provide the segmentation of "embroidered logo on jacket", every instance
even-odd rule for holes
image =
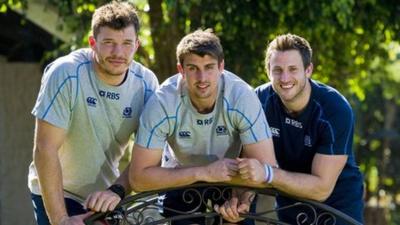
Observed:
[[[97,99],[93,97],[88,97],[86,100],[86,101],[88,105],[88,106],[95,107],[96,107],[97,101]]]
[[[270,127],[271,131],[273,137],[280,137],[280,129],[272,127]]]
[[[301,128],[299,129],[303,128],[302,123],[296,120],[289,118],[286,117],[285,119],[285,123],[289,125],[293,126],[297,128]]]
[[[217,126],[216,131],[217,136],[226,135],[228,134],[226,126],[222,125],[218,125],[220,126]]]
[[[131,118],[132,116],[132,108],[130,107],[125,107],[125,109],[123,111],[123,118]]]
[[[107,91],[99,90],[99,95],[102,97],[113,100],[118,100],[120,99],[120,95],[119,93],[111,92]]]
[[[205,125],[211,125],[213,121],[213,118],[212,117],[208,119],[198,119],[196,120],[197,124],[198,125],[202,125],[200,126]]]
[[[312,147],[311,137],[309,135],[305,135],[304,140],[304,145],[308,147]]]
[[[178,134],[180,138],[190,138],[191,136],[191,132],[189,131],[180,131]]]

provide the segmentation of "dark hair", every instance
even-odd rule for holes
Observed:
[[[120,30],[132,25],[134,26],[137,35],[140,27],[139,21],[136,9],[130,4],[127,2],[114,1],[104,5],[96,9],[92,17],[91,27],[93,32],[94,37],[96,38],[99,32],[100,28],[106,26],[116,30]]]
[[[294,50],[298,50],[302,58],[304,68],[306,68],[310,65],[312,57],[312,50],[308,41],[300,36],[288,33],[289,34],[280,35],[275,38],[268,46],[268,47],[266,51],[265,64],[266,69],[268,70],[270,58],[273,51],[281,51]]]
[[[212,29],[208,29],[204,30],[199,29],[194,32],[189,34],[182,38],[177,47],[176,53],[178,62],[183,65],[184,57],[189,54],[195,54],[201,56],[208,55],[218,60],[218,63],[221,63],[224,57],[223,50],[219,38],[213,33]]]

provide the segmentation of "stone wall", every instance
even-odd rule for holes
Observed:
[[[32,155],[34,119],[30,112],[36,99],[40,84],[41,74],[41,68],[39,64],[16,63],[10,63],[0,60],[0,151],[1,155],[0,160],[0,225],[18,224],[22,224],[26,225],[35,224],[33,214],[29,191],[27,187],[27,178],[28,166],[32,159]]]

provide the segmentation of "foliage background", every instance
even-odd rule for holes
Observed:
[[[370,207],[384,208],[385,218],[392,224],[400,224],[400,177],[397,173],[400,169],[400,97],[400,8],[400,2],[396,0],[325,0],[314,1],[278,0],[259,1],[253,0],[222,1],[202,0],[131,0],[137,7],[141,14],[142,26],[140,34],[141,46],[135,59],[150,67],[158,76],[160,81],[176,72],[175,46],[183,35],[198,28],[212,28],[221,39],[225,53],[226,68],[234,72],[254,86],[267,82],[263,61],[266,44],[277,35],[289,32],[303,36],[311,43],[314,53],[314,78],[335,87],[347,97],[353,106],[357,118],[354,147],[357,160],[365,176],[366,188],[366,201]],[[43,63],[70,51],[87,45],[87,37],[89,32],[91,15],[96,7],[107,2],[103,0],[42,0],[43,4],[55,7],[59,15],[58,28],[72,34],[71,40],[66,42],[54,41],[60,43],[57,50],[46,53]],[[12,8],[28,9],[33,0],[1,0],[0,11],[4,12]]]

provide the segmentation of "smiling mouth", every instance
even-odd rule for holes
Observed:
[[[196,86],[200,89],[205,89],[210,85],[203,84],[205,85],[198,85]]]
[[[198,82],[200,83],[196,83],[195,86],[200,89],[205,89],[209,87],[211,85],[207,82],[202,83]]]
[[[281,89],[290,89],[295,86],[293,85],[295,84],[286,84],[284,85],[282,84],[280,85]]]

